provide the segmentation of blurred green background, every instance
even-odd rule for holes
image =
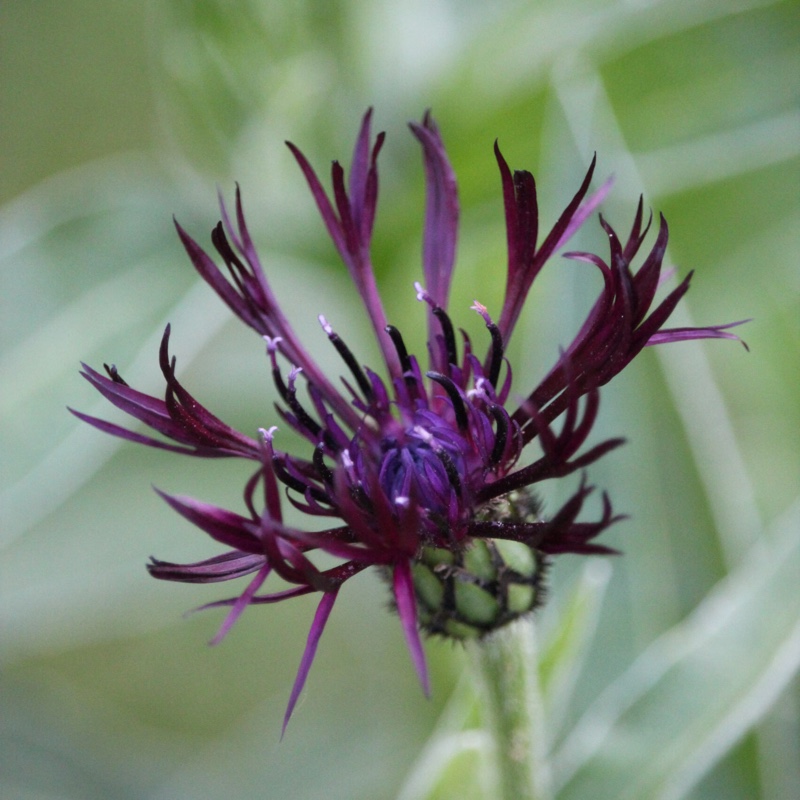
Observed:
[[[135,386],[158,394],[157,341],[170,320],[181,379],[210,408],[248,433],[276,421],[263,344],[199,284],[173,233],[172,213],[203,243],[217,218],[216,185],[231,197],[235,180],[242,186],[251,229],[287,313],[331,374],[341,371],[315,321],[323,312],[365,363],[377,363],[368,328],[284,140],[296,142],[323,175],[332,157],[348,162],[360,115],[373,104],[378,129],[386,130],[374,255],[389,316],[419,349],[420,310],[411,285],[419,276],[423,191],[420,155],[404,124],[432,106],[460,182],[462,225],[451,315],[478,339],[485,334],[468,307],[476,296],[496,314],[502,298],[505,240],[499,182],[491,148],[497,136],[510,165],[537,175],[542,219],[550,223],[575,190],[594,150],[599,154],[599,180],[614,173],[615,189],[602,208],[614,226],[628,228],[639,193],[671,223],[669,262],[695,282],[674,324],[755,318],[742,332],[752,352],[728,342],[687,343],[645,354],[606,391],[595,437],[626,435],[629,444],[591,468],[591,477],[630,518],[604,537],[626,555],[597,564],[563,556],[553,570],[551,602],[540,618],[545,642],[558,637],[565,607],[581,586],[594,585],[596,629],[587,621],[582,655],[558,662],[571,692],[552,730],[554,780],[559,797],[671,797],[785,800],[800,794],[800,609],[800,109],[800,3],[750,0],[573,0],[544,2],[191,0],[47,1],[0,5],[0,185],[2,484],[0,535],[0,792],[11,800],[110,798],[407,798],[428,796],[405,783],[464,667],[460,649],[430,641],[434,699],[422,698],[383,585],[365,574],[343,591],[287,737],[279,745],[280,720],[314,609],[308,598],[248,611],[221,647],[206,648],[222,613],[181,617],[185,610],[230,593],[230,588],[154,583],[142,567],[149,554],[177,562],[208,557],[219,549],[166,508],[150,485],[238,507],[244,470],[228,463],[196,463],[108,439],[66,414],[65,405],[119,420],[77,375],[78,361],[115,363]],[[542,375],[575,330],[598,288],[597,276],[557,258],[537,284],[509,352],[520,394]],[[667,749],[636,733],[673,730],[679,734]],[[577,244],[604,248],[600,227],[590,223]],[[545,488],[550,503],[573,486]]]

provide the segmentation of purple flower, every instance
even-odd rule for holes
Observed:
[[[293,144],[288,145],[303,172],[328,231],[364,302],[384,359],[379,372],[364,366],[322,315],[318,321],[348,371],[339,389],[310,358],[277,302],[248,233],[238,189],[234,220],[221,202],[221,218],[210,237],[225,266],[224,270],[177,224],[178,233],[196,270],[238,317],[262,336],[281,403],[276,411],[283,422],[308,441],[306,452],[296,455],[278,449],[277,427],[262,428],[255,439],[233,430],[196,400],[178,380],[167,327],[160,347],[160,367],[167,385],[163,400],[130,388],[113,366],[104,375],[84,365],[84,377],[112,403],[163,436],[157,439],[75,411],[75,415],[105,432],[157,448],[200,457],[236,457],[252,460],[255,470],[244,489],[244,514],[187,497],[160,494],[171,507],[228,549],[200,563],[176,564],[153,559],[147,569],[159,579],[208,584],[253,575],[242,594],[204,607],[231,606],[214,643],[221,639],[246,607],[318,592],[320,599],[286,712],[284,728],[302,689],[323,630],[342,584],[365,568],[376,567],[388,582],[415,667],[427,694],[429,686],[419,629],[455,638],[479,637],[530,611],[541,601],[542,577],[549,555],[568,552],[586,554],[615,552],[594,539],[618,519],[604,493],[600,518],[579,522],[582,506],[593,490],[584,477],[563,507],[544,519],[532,487],[538,482],[578,472],[623,442],[618,437],[584,448],[598,411],[599,388],[622,370],[646,345],[696,338],[738,338],[722,326],[670,330],[662,327],[689,286],[689,276],[655,305],[669,229],[662,216],[655,242],[635,273],[630,269],[648,231],[640,200],[630,233],[624,242],[601,216],[611,251],[607,260],[587,252],[569,252],[565,256],[594,265],[602,275],[603,287],[583,325],[540,384],[526,395],[512,394],[512,372],[504,352],[536,275],[592,213],[608,191],[609,184],[587,197],[595,163],[549,233],[540,238],[535,182],[530,172],[510,171],[496,143],[494,152],[500,171],[507,230],[508,256],[505,299],[497,323],[479,301],[471,307],[486,321],[487,342],[474,345],[463,331],[457,334],[447,310],[455,254],[459,214],[456,180],[436,125],[429,114],[409,128],[422,146],[426,183],[426,211],[423,250],[424,284],[414,285],[426,309],[428,336],[427,370],[408,349],[399,330],[387,322],[369,255],[378,191],[377,159],[385,134],[371,138],[371,109],[363,117],[348,182],[338,161],[332,165],[333,197],[329,198],[308,161]],[[306,530],[284,523],[281,496],[303,513],[331,521],[324,530]],[[273,572],[293,588],[258,594]],[[316,550],[335,556],[339,565],[322,569],[311,558]],[[523,457],[532,441],[538,440],[538,457]]]

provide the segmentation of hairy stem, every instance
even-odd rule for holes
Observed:
[[[552,796],[550,772],[546,754],[545,721],[539,686],[535,629],[532,619],[522,619],[501,629],[482,640],[469,645],[472,666],[476,680],[482,723],[493,742],[496,792],[493,796],[497,800],[550,800]]]

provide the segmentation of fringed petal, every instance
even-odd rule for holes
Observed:
[[[316,611],[308,636],[306,645],[296,676],[282,723],[281,739],[285,733],[288,724],[304,686],[316,653],[320,639],[337,597],[337,591],[324,592]]]
[[[446,311],[452,274],[455,258],[459,217],[459,204],[456,177],[446,153],[439,130],[429,111],[426,111],[421,124],[410,123],[410,128],[422,146],[426,183],[426,206],[423,245],[423,272],[427,290],[436,305]],[[434,341],[438,324],[433,317],[433,313],[429,311],[429,340]]]
[[[735,334],[730,333],[726,330],[747,323],[752,319],[746,319],[735,322],[717,326],[676,328],[670,329],[663,329],[650,336],[645,345],[650,346],[672,342],[711,338],[718,338],[739,341],[745,349],[749,350],[747,343]]]
[[[344,171],[337,161],[332,164],[332,181],[336,211],[309,162],[296,146],[287,142],[305,177],[327,229],[358,290],[372,323],[389,372],[396,377],[403,373],[391,341],[385,332],[387,321],[374,276],[369,253],[371,236],[378,191],[377,157],[384,139],[383,133],[377,137],[368,166],[367,161],[370,134],[371,108],[363,118],[354,153],[349,197],[344,182]]]
[[[410,561],[402,560],[395,565],[393,572],[393,579],[394,595],[402,627],[414,666],[426,697],[430,696],[430,681],[426,661],[417,623],[416,604]]]
[[[215,646],[223,640],[244,610],[250,603],[256,591],[261,587],[271,571],[270,564],[264,564],[242,594],[234,604],[221,625],[218,631],[209,644]]]
[[[501,174],[506,218],[508,249],[508,270],[504,303],[498,324],[503,339],[507,344],[534,280],[552,254],[571,237],[589,214],[586,210],[576,221],[576,216],[590,185],[596,162],[594,157],[580,187],[538,249],[537,245],[538,229],[538,207],[534,177],[526,171],[517,171],[512,178],[508,167],[495,142],[495,154]],[[590,202],[592,208],[606,195],[602,189]]]
[[[257,554],[263,554],[263,548],[259,538],[256,534],[257,524],[251,520],[226,509],[186,496],[171,495],[158,489],[154,489],[165,502],[187,520],[201,529],[215,540],[241,551]]]
[[[239,551],[231,551],[203,561],[187,564],[177,564],[152,558],[146,567],[151,576],[158,579],[189,583],[212,583],[230,580],[248,575],[262,568],[266,562],[263,555],[256,554]]]

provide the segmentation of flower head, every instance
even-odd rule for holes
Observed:
[[[409,127],[421,145],[427,185],[422,282],[414,285],[426,312],[429,344],[424,366],[385,316],[369,255],[378,193],[377,160],[385,135],[371,136],[371,109],[363,118],[347,183],[340,163],[333,162],[331,199],[303,154],[293,144],[288,145],[303,172],[326,227],[359,292],[375,332],[384,363],[376,371],[364,366],[323,315],[318,322],[348,372],[338,387],[309,356],[275,298],[248,231],[238,190],[233,218],[221,202],[221,217],[210,238],[225,267],[221,267],[176,223],[178,234],[196,270],[238,317],[262,336],[280,401],[279,418],[308,442],[304,452],[291,454],[280,449],[278,429],[272,426],[251,437],[232,429],[194,398],[178,379],[167,326],[160,348],[160,367],[167,385],[163,400],[132,389],[111,366],[104,375],[84,365],[84,375],[108,400],[162,436],[137,433],[75,411],[77,416],[105,432],[154,447],[198,457],[234,457],[252,460],[255,471],[245,486],[243,514],[184,496],[161,495],[172,508],[228,549],[200,563],[178,564],[153,559],[147,569],[156,578],[206,584],[252,575],[241,595],[209,604],[231,608],[215,640],[219,642],[247,605],[266,604],[315,592],[320,598],[285,716],[285,725],[301,692],[323,630],[342,584],[364,569],[377,568],[387,579],[415,667],[427,693],[428,679],[419,629],[455,638],[479,637],[532,610],[540,601],[546,560],[555,553],[611,553],[596,537],[618,519],[604,493],[599,519],[579,520],[585,500],[594,491],[584,477],[563,507],[544,519],[533,488],[536,483],[580,471],[624,441],[616,437],[584,448],[598,412],[599,390],[647,345],[694,338],[737,338],[724,326],[665,330],[664,323],[689,286],[690,276],[655,304],[669,231],[662,216],[654,244],[635,273],[630,269],[648,231],[641,200],[625,241],[600,217],[611,250],[607,259],[584,251],[565,254],[595,266],[603,277],[600,293],[578,333],[537,387],[526,393],[512,392],[512,371],[504,353],[536,275],[594,211],[609,189],[608,183],[589,196],[595,162],[550,232],[540,237],[535,181],[528,171],[511,172],[495,143],[507,226],[508,258],[505,299],[497,321],[477,299],[472,308],[486,322],[486,340],[476,344],[464,333],[457,334],[447,308],[460,217],[456,181],[437,127],[429,113]],[[283,498],[304,514],[329,520],[323,530],[308,530],[284,522]],[[289,583],[290,589],[259,593],[272,573]],[[336,557],[337,565],[323,569],[313,562],[317,550]],[[526,457],[532,441],[538,440],[538,457]]]

